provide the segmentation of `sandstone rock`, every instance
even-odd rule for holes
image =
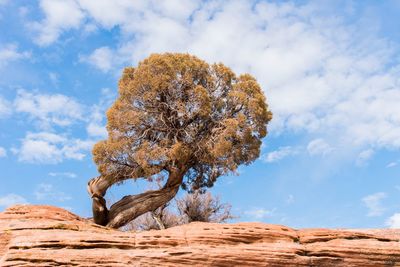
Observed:
[[[312,229],[296,230],[283,226],[258,223],[217,224],[211,223],[193,223],[164,230],[135,233],[123,232],[99,226],[60,208],[48,206],[17,205],[0,214],[0,266],[189,266],[356,266],[370,267],[387,266],[400,266],[400,230],[388,229],[364,229],[344,230]]]

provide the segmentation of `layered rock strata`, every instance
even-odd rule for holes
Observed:
[[[123,232],[96,225],[89,221],[60,208],[49,206],[18,205],[10,208],[0,214],[0,266],[149,266],[351,266],[375,267],[384,266],[400,266],[400,230],[390,229],[307,229],[297,230],[283,226],[258,223],[217,224],[211,223],[193,223],[159,231],[137,232]]]

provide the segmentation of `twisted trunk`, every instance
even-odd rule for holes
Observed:
[[[113,228],[118,228],[126,224],[141,215],[147,212],[152,211],[163,205],[167,203],[175,196],[179,189],[179,183],[175,187],[165,187],[159,190],[150,191],[137,195],[130,196],[126,196],[111,206],[109,214],[109,220],[106,226]]]
[[[108,211],[104,197],[107,188],[113,184],[100,177],[94,178],[88,184],[88,191],[92,198],[93,221],[97,224],[114,228],[119,228],[146,212],[153,211],[169,202],[174,197],[178,191],[183,179],[184,171],[171,171],[165,186],[158,190],[152,190],[136,195],[131,195],[123,197],[122,199],[112,205]]]
[[[109,181],[100,176],[90,180],[88,183],[87,190],[92,199],[92,205],[93,221],[97,224],[105,226],[108,222],[108,210],[106,204],[106,200],[103,198],[107,190],[113,183]]]

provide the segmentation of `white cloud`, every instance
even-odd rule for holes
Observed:
[[[289,204],[290,204],[294,203],[294,196],[291,194],[290,193],[286,199],[286,203]]]
[[[267,1],[184,1],[168,1],[168,4],[157,1],[100,1],[78,0],[68,2],[68,19],[64,19],[45,5],[48,1],[42,1],[41,6],[47,16],[41,23],[56,32],[49,41],[54,41],[62,31],[82,25],[84,13],[88,24],[95,24],[100,28],[111,29],[119,26],[121,37],[115,47],[99,47],[92,52],[92,63],[104,71],[118,69],[127,64],[134,64],[154,52],[176,51],[192,53],[210,62],[223,62],[239,73],[248,71],[255,76],[265,90],[274,118],[270,127],[270,133],[297,131],[322,135],[329,133],[329,143],[334,146],[351,147],[400,148],[400,114],[397,109],[400,98],[400,65],[396,60],[400,47],[383,38],[364,21],[350,24],[337,13],[327,18],[316,2],[302,5],[289,2],[272,3]],[[66,1],[57,0],[54,5],[66,6]]]
[[[96,137],[100,137],[103,139],[107,137],[107,131],[105,127],[105,126],[97,124],[96,122],[90,122],[87,127],[87,131],[90,137],[91,136]]]
[[[107,88],[103,88],[101,91],[101,95],[99,103],[91,107],[91,113],[89,121],[87,125],[86,130],[89,136],[93,138],[100,139],[105,139],[108,134],[105,126],[103,122],[105,118],[104,113],[105,115],[105,108],[109,107],[115,99],[116,95],[114,92]]]
[[[106,138],[108,133],[107,132],[105,125],[102,123],[104,119],[104,113],[105,113],[104,109],[104,105],[100,104],[99,105],[95,105],[92,107],[91,118],[88,124],[87,125],[86,130],[89,136],[97,138],[105,139]]]
[[[64,136],[48,132],[30,133],[28,132],[23,140],[20,148],[16,150],[19,161],[34,163],[53,164],[61,162],[65,159],[70,159],[81,160],[85,157],[87,152],[92,148],[94,141],[89,140],[69,139]]]
[[[8,207],[17,204],[26,204],[27,202],[25,198],[19,195],[10,193],[4,196],[0,197],[0,206],[3,207]]]
[[[252,217],[253,219],[260,220],[268,216],[270,216],[273,214],[274,210],[267,210],[263,208],[258,207],[254,207],[244,212],[246,215]]]
[[[22,142],[21,147],[18,152],[20,161],[35,163],[57,163],[62,161],[63,155],[62,150],[57,145],[66,141],[64,138],[55,134],[45,133],[36,134],[28,133]]]
[[[48,173],[49,176],[56,177],[64,177],[71,178],[75,178],[78,176],[74,173],[70,172],[52,172]]]
[[[0,96],[0,118],[3,117],[7,116],[7,115],[11,114],[12,110],[11,111],[11,106],[9,102]]]
[[[106,0],[102,0],[94,2],[89,0],[79,0],[80,5],[93,19],[99,23],[104,27],[110,29],[115,26],[126,22],[128,19],[130,17],[135,20],[135,7],[143,4],[138,1],[116,1],[110,2]]]
[[[14,147],[10,150],[17,156],[19,161],[31,163],[52,164],[59,163],[66,159],[82,160],[91,149],[97,139],[104,139],[108,135],[104,123],[105,115],[105,110],[115,98],[115,93],[106,88],[102,88],[99,103],[92,106],[83,106],[73,99],[67,96],[58,94],[44,94],[36,92],[32,93],[24,90],[19,90],[14,101],[15,111],[21,113],[27,113],[37,124],[43,131],[35,133],[29,132],[26,135],[21,141],[21,145],[18,149]],[[54,126],[68,127],[77,122],[85,123],[88,136],[86,140],[68,137],[67,135],[59,134],[55,132],[56,128]],[[84,116],[85,111],[90,111],[88,116]]]
[[[387,219],[386,224],[389,228],[400,228],[400,213],[396,213],[394,214],[390,217]]]
[[[2,157],[6,157],[7,156],[7,152],[5,148],[1,147],[0,148],[0,159]]]
[[[396,162],[392,162],[390,163],[385,167],[390,168],[397,166],[399,164]]]
[[[381,202],[385,197],[386,199],[386,193],[382,192],[378,192],[367,196],[363,198],[362,197],[362,202],[364,202],[364,205],[368,208],[368,212],[367,216],[372,217],[378,216],[382,215],[385,210],[386,209],[382,206]]]
[[[35,42],[40,45],[44,46],[49,45],[57,40],[64,30],[75,29],[80,26],[81,22],[84,18],[84,14],[80,8],[78,3],[73,0],[40,0],[40,7],[44,13],[45,17],[41,22],[34,22],[29,25],[37,34],[35,37]]]
[[[374,150],[370,149],[367,149],[360,152],[357,158],[356,163],[358,166],[362,166],[366,164],[372,157],[374,154]]]
[[[40,184],[39,184],[34,192],[34,194],[37,200],[54,200],[63,202],[71,199],[71,197],[67,195],[63,192],[55,190],[52,184],[42,183]]]
[[[18,51],[18,46],[15,44],[8,44],[3,47],[0,48],[0,67],[2,67],[8,64],[9,62],[18,60],[23,59],[30,58],[31,54],[31,53],[26,51],[22,52]]]
[[[295,147],[287,146],[283,147],[281,147],[277,150],[270,152],[263,157],[264,161],[268,162],[269,163],[276,162],[285,158],[286,157],[295,155],[299,153],[299,148]]]
[[[386,168],[390,168],[394,167],[398,165],[398,163],[396,160],[395,162],[391,162],[387,164]]]
[[[201,1],[196,0],[180,1],[179,0],[161,1],[154,0],[148,1],[130,1],[122,0],[110,2],[106,0],[102,0],[94,2],[90,0],[78,0],[79,4],[83,10],[89,14],[89,16],[103,27],[107,29],[111,29],[115,26],[120,26],[124,32],[129,32],[138,31],[144,28],[144,33],[148,28],[152,28],[158,26],[163,29],[163,25],[159,23],[161,17],[167,22],[174,22],[185,23],[193,13],[193,11],[200,7],[202,5]]]
[[[102,47],[97,49],[90,55],[85,57],[85,56],[81,57],[79,61],[87,62],[97,68],[104,72],[108,72],[112,67],[112,62],[113,52],[107,47]]]
[[[334,150],[324,139],[318,138],[318,139],[311,140],[307,146],[307,151],[308,151],[310,155],[320,155],[324,156],[330,153]]]
[[[57,86],[59,82],[59,75],[57,73],[51,72],[47,75],[49,75],[49,78],[53,85]]]
[[[62,147],[62,151],[63,151],[65,158],[70,159],[81,160],[86,156],[86,152],[91,150],[95,142],[92,140],[86,140],[75,139],[71,140]]]
[[[30,10],[27,6],[22,6],[18,8],[18,13],[20,17],[24,18],[29,14]]]
[[[83,30],[86,35],[88,35],[88,34],[96,32],[98,29],[96,25],[94,24],[86,24]]]
[[[52,125],[63,126],[67,126],[73,123],[77,120],[82,120],[83,115],[83,106],[73,99],[67,96],[60,94],[47,94],[33,93],[23,90],[19,90],[16,98],[14,102],[15,111],[29,114],[30,117],[38,120],[40,127],[46,129],[51,128]]]

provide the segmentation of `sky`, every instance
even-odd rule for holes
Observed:
[[[222,62],[238,73],[249,73],[257,79],[264,91],[274,118],[268,126],[269,135],[264,138],[260,158],[250,165],[240,167],[238,174],[219,178],[211,192],[232,205],[232,212],[239,217],[233,221],[256,221],[286,225],[297,228],[319,227],[342,228],[400,228],[400,1],[391,0],[381,1],[234,1],[212,0],[208,1],[60,0],[20,1],[0,0],[0,211],[15,203],[46,204],[59,206],[85,217],[91,216],[91,202],[86,190],[87,181],[98,174],[91,155],[92,145],[107,137],[105,113],[117,96],[117,83],[124,67],[134,66],[152,53],[181,52],[193,54],[210,63]],[[129,182],[108,190],[106,198],[110,204],[127,194],[136,194],[151,187],[146,182]]]

